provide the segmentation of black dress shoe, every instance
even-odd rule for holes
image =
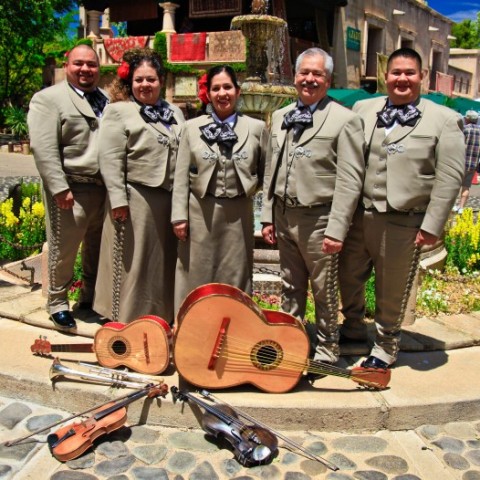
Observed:
[[[71,313],[68,310],[62,311],[49,315],[54,324],[58,329],[65,330],[71,330],[77,327],[76,323]]]
[[[81,310],[93,310],[93,303],[91,302],[80,302],[77,308]]]
[[[378,358],[374,356],[369,356],[367,359],[362,362],[361,366],[365,368],[388,369],[389,368],[389,364]]]

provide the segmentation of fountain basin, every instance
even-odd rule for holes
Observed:
[[[260,14],[251,14],[249,15],[242,15],[234,17],[231,22],[231,28],[241,30],[245,37],[249,39],[253,38],[260,43],[264,43],[273,38],[276,33],[287,25],[286,21],[278,17]]]
[[[266,84],[247,80],[241,84],[241,103],[240,110],[244,113],[266,114],[271,113],[281,107],[286,100],[292,100],[296,98],[297,92],[294,86]]]

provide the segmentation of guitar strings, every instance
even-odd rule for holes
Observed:
[[[367,379],[359,377],[355,374],[336,366],[323,364],[316,361],[306,359],[290,354],[284,352],[283,358],[279,361],[279,366],[286,370],[293,371],[297,373],[306,370],[311,373],[318,374],[329,374],[345,378],[350,378],[360,383],[370,384],[371,382]],[[236,337],[228,336],[222,342],[219,356],[228,360],[234,360],[244,365],[253,366],[258,373],[258,369],[252,363],[251,356],[241,347],[246,347],[251,350],[251,344]],[[268,349],[264,349],[255,355],[261,365],[275,365],[278,358],[277,352],[273,353],[268,353]],[[360,374],[368,377],[374,374],[367,371]],[[274,347],[270,347],[274,350]]]

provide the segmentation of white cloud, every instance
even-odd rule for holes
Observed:
[[[474,22],[477,18],[477,14],[479,13],[478,7],[477,9],[465,10],[460,11],[452,13],[446,16],[452,20],[456,22],[460,22],[467,19],[474,20]]]

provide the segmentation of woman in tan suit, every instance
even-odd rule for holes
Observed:
[[[179,241],[175,286],[175,312],[192,289],[204,284],[216,282],[231,284],[250,294],[252,287],[253,253],[254,242],[253,209],[252,197],[262,184],[265,153],[268,135],[264,122],[236,113],[236,107],[240,92],[235,73],[230,66],[215,66],[207,73],[207,89],[211,112],[186,122],[182,130],[174,182],[172,216],[173,229]]]
[[[99,141],[99,159],[101,171],[108,191],[109,205],[103,232],[99,272],[94,307],[95,311],[108,318],[127,324],[142,315],[150,314],[157,315],[172,324],[176,242],[169,223],[174,168],[180,128],[184,118],[180,110],[160,98],[163,76],[161,60],[156,53],[148,49],[126,52],[113,87],[111,104],[105,109]]]

